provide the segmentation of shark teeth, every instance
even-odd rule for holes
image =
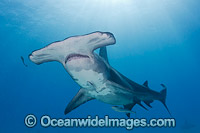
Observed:
[[[65,61],[65,63],[72,60],[73,59],[87,58],[88,58],[90,57],[86,55],[76,54],[71,54],[68,56],[67,57]]]

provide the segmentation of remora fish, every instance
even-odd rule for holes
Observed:
[[[141,85],[129,79],[113,68],[108,62],[106,46],[111,45],[117,43],[112,33],[106,32],[95,32],[89,34],[78,36],[69,37],[62,41],[54,42],[43,48],[32,52],[29,56],[30,60],[36,64],[41,64],[45,62],[56,61],[60,62],[75,82],[79,84],[81,87],[79,91],[76,95],[71,101],[66,108],[64,113],[67,114],[79,106],[91,100],[96,99],[100,101],[108,104],[117,105],[124,105],[124,109],[130,110],[137,104],[146,109],[141,103],[142,100],[147,106],[151,107],[150,102],[151,104],[154,100],[158,100],[163,103],[169,113],[170,113],[165,103],[166,97],[166,88],[163,84],[164,89],[162,91],[158,92],[151,90],[148,86],[148,81]],[[93,51],[100,48],[99,56]],[[130,117],[130,113],[127,113],[127,116]]]
[[[135,112],[130,110],[117,106],[112,106],[112,109],[118,112],[129,113],[137,113]]]

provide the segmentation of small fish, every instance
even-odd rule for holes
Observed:
[[[24,59],[21,55],[21,59],[24,65],[24,66],[29,67],[27,66],[29,65],[25,64]]]
[[[123,108],[118,106],[112,106],[112,108],[114,111],[126,113],[136,113],[136,112],[126,109]]]

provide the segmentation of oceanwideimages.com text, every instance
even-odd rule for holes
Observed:
[[[41,126],[46,128],[49,127],[67,127],[65,128],[72,127],[94,127],[92,128],[99,127],[118,127],[125,128],[129,130],[130,130],[137,127],[174,127],[176,126],[176,122],[175,119],[171,118],[167,118],[163,119],[163,118],[156,119],[152,119],[148,120],[143,118],[144,119],[138,119],[130,118],[126,119],[122,118],[109,118],[109,116],[105,116],[104,118],[99,118],[99,116],[97,116],[93,117],[89,116],[86,118],[53,118],[47,115],[45,115],[41,117],[39,122]],[[25,119],[25,125],[28,127],[32,127],[36,125],[37,121],[36,117],[33,115],[27,115]]]

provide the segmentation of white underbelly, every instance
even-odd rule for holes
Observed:
[[[79,71],[72,70],[74,71],[70,71],[70,74],[74,79],[82,88],[87,89],[88,94],[89,96],[94,98],[105,103],[111,104],[120,105],[130,104],[132,101],[132,96],[131,99],[128,93],[127,95],[127,92],[122,91],[118,88],[117,90],[116,86],[117,87],[116,85],[114,86],[108,81],[106,75],[103,73],[99,73],[90,69],[91,70],[87,70],[84,69]]]
[[[102,90],[98,92],[93,90],[88,91],[88,94],[89,96],[94,98],[105,103],[116,105],[123,105],[130,104],[132,101],[133,100],[124,95],[120,95],[119,93],[114,93],[116,92],[111,89],[107,88],[103,88]]]
[[[70,71],[70,73],[71,75],[80,86],[86,89],[95,89],[96,91],[100,91],[104,86],[105,82],[107,79],[106,80],[106,75],[102,73],[99,73],[95,71],[91,70],[87,70],[83,69],[84,70],[76,71]]]

